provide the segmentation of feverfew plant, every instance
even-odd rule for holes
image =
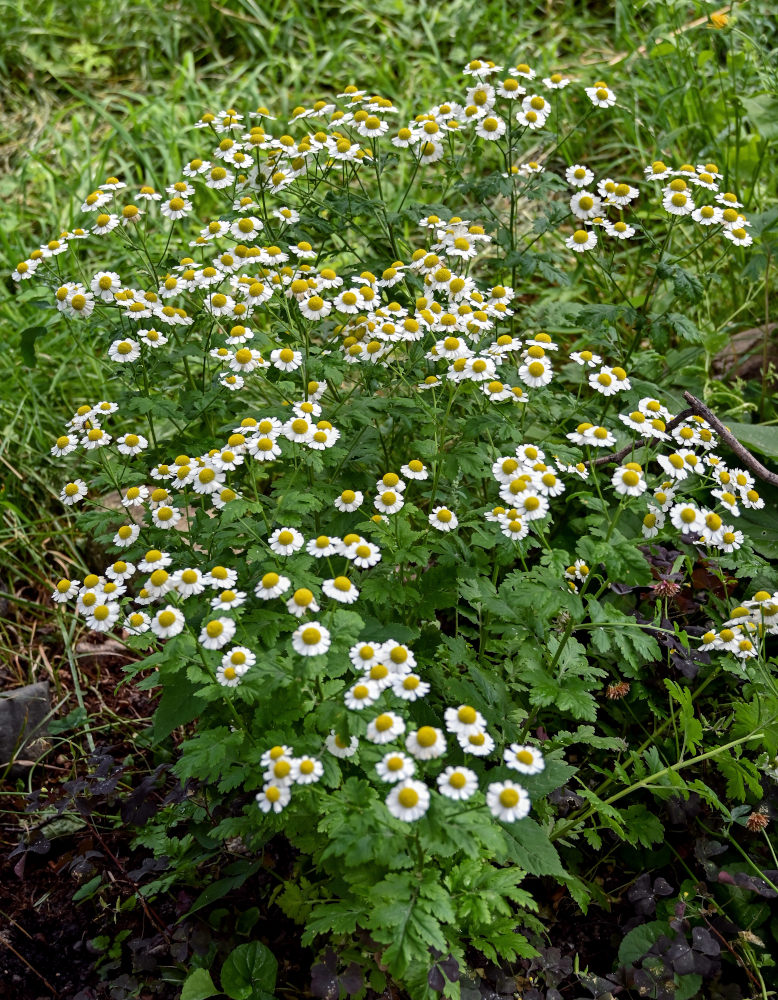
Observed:
[[[461,966],[471,945],[495,961],[536,954],[530,939],[544,931],[526,875],[554,878],[584,909],[598,890],[555,845],[599,848],[604,830],[647,847],[664,836],[651,796],[695,793],[726,814],[728,806],[692,766],[714,759],[732,786],[753,793],[756,764],[746,753],[766,741],[764,721],[726,741],[701,727],[685,683],[651,684],[657,670],[693,676],[714,651],[721,675],[773,691],[765,641],[778,630],[778,595],[762,590],[736,608],[723,599],[709,609],[722,622],[705,632],[670,607],[699,560],[719,579],[732,566],[751,578],[764,569],[738,517],[764,506],[751,468],[733,464],[703,404],[664,393],[660,352],[673,340],[701,341],[695,306],[719,262],[752,243],[747,219],[715,163],[654,161],[629,179],[564,159],[568,136],[618,103],[612,88],[475,59],[466,65],[464,92],[400,124],[392,100],[355,89],[293,111],[286,129],[264,108],[207,111],[196,124],[194,156],[163,191],[111,177],[84,198],[79,226],[34,250],[12,276],[41,283],[73,335],[75,353],[95,352],[109,370],[110,399],[75,401],[51,454],[68,470],[60,498],[106,556],[83,580],[60,580],[51,598],[74,607],[92,630],[120,635],[142,656],[128,673],[162,694],[153,725],[158,740],[188,724],[176,772],[197,790],[139,838],[177,861],[149,893],[196,869],[198,845],[165,829],[186,821],[217,844],[239,836],[251,851],[281,832],[299,852],[295,874],[281,885],[275,901],[304,925],[304,943],[337,943],[343,962],[357,961],[378,990],[387,973],[418,997],[459,987],[434,964],[443,954]],[[683,715],[686,734],[673,762],[634,742],[622,708],[632,699]]]

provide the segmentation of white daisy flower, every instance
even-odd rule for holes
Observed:
[[[594,86],[585,88],[585,92],[594,106],[600,108],[605,108],[613,106],[616,101],[616,96],[605,84],[599,83]]]
[[[242,677],[241,673],[231,664],[222,662],[216,669],[216,679],[219,684],[226,687],[236,687],[240,684]]]
[[[588,350],[584,350],[577,352],[572,352],[569,357],[578,364],[583,366],[596,367],[602,364],[602,357]]]
[[[275,782],[269,782],[263,786],[262,790],[256,794],[256,800],[260,809],[266,813],[272,812],[276,813],[280,813],[290,801],[291,795],[290,788],[286,785]]]
[[[631,226],[620,220],[616,222],[605,222],[604,227],[605,231],[609,236],[624,240],[628,239],[635,235],[636,230]]]
[[[405,732],[406,724],[400,716],[392,712],[387,712],[379,715],[368,724],[366,738],[371,742],[379,745],[393,741]]]
[[[292,555],[303,547],[305,540],[303,535],[294,528],[288,527],[283,527],[275,530],[268,539],[268,544],[272,551],[278,555]]]
[[[124,630],[130,634],[137,635],[142,634],[150,629],[151,622],[151,618],[144,612],[135,611],[128,614],[125,619],[123,625]]]
[[[545,358],[532,360],[520,366],[518,373],[520,378],[525,385],[533,388],[545,386],[553,379],[553,369],[550,360]]]
[[[319,606],[311,590],[307,588],[298,588],[293,594],[286,603],[288,611],[297,617],[301,617],[308,612],[319,612]]]
[[[481,730],[485,727],[486,722],[481,713],[469,705],[461,705],[456,708],[451,707],[446,709],[444,715],[445,726],[448,731],[457,735],[466,734],[474,730]]]
[[[374,505],[379,512],[385,514],[393,514],[400,510],[404,505],[403,495],[392,490],[386,490],[374,499]]]
[[[413,669],[416,665],[416,659],[413,653],[408,646],[391,639],[384,641],[382,653],[383,661],[393,669],[403,669],[401,670]]]
[[[323,764],[318,759],[305,755],[301,757],[293,760],[291,766],[291,778],[293,783],[298,784],[311,784],[319,781],[322,776],[324,771]]]
[[[447,798],[457,801],[467,801],[478,789],[478,777],[470,768],[449,766],[437,776],[438,791]]]
[[[138,537],[140,533],[140,526],[136,524],[128,524],[119,527],[112,540],[112,544],[117,547],[130,547]]]
[[[442,730],[431,726],[422,726],[416,731],[409,733],[406,739],[406,748],[411,755],[417,759],[422,760],[434,759],[443,755],[446,750],[446,741]]]
[[[597,243],[597,236],[593,230],[589,231],[579,229],[566,239],[566,246],[570,249],[580,253],[593,249]]]
[[[643,517],[641,530],[644,537],[648,539],[655,537],[664,526],[666,518],[664,512],[651,510]]]
[[[523,774],[532,775],[539,773],[545,769],[545,760],[537,748],[527,745],[520,745],[515,743],[504,749],[504,760],[507,766]]]
[[[63,457],[73,452],[78,447],[79,441],[78,437],[73,434],[59,436],[50,450],[51,454],[56,457]]]
[[[306,551],[316,558],[330,557],[339,554],[340,550],[340,540],[326,535],[321,535],[309,540],[306,545]]]
[[[487,805],[494,816],[502,822],[514,822],[520,820],[529,814],[531,806],[529,796],[523,787],[510,781],[492,783],[488,786],[486,797]]]
[[[408,822],[415,821],[425,814],[429,806],[430,798],[429,791],[426,785],[418,781],[406,780],[394,786],[386,799],[386,806],[395,818]]]
[[[672,523],[682,534],[695,533],[701,533],[705,523],[701,511],[691,504],[678,503],[673,506],[670,512],[670,518]]]
[[[624,466],[619,466],[613,474],[611,482],[615,491],[618,495],[635,497],[641,495],[647,488],[642,470],[637,463],[628,463]]]
[[[268,768],[273,762],[283,758],[291,760],[293,753],[292,747],[284,745],[276,745],[261,754],[259,762],[261,767]]]
[[[458,525],[458,519],[455,513],[444,506],[436,506],[430,513],[428,517],[429,524],[433,527],[442,532],[448,532],[455,529]]]
[[[292,635],[292,646],[299,655],[312,656],[325,654],[330,647],[331,639],[329,631],[318,622],[313,622],[300,626]]]
[[[178,609],[172,606],[166,606],[157,612],[152,619],[150,626],[152,631],[160,638],[168,638],[176,635],[183,631],[185,620],[183,613]]]
[[[117,449],[120,453],[131,456],[138,455],[148,447],[148,440],[141,435],[137,435],[132,433],[129,433],[116,438]]]
[[[411,778],[415,772],[416,766],[412,758],[399,751],[392,751],[384,756],[376,765],[376,770],[382,781],[394,783],[405,781]]]
[[[371,681],[367,681],[361,679],[345,692],[344,699],[347,708],[357,711],[370,706],[375,703],[380,695],[381,691],[378,685]]]
[[[130,562],[120,560],[113,563],[111,566],[107,567],[105,573],[108,578],[118,583],[122,583],[131,578],[136,573],[136,567]]]
[[[117,622],[120,615],[120,608],[119,603],[109,602],[107,603],[98,603],[86,611],[85,618],[87,626],[93,631],[100,632],[106,632],[111,630]]]
[[[290,440],[294,442],[307,444],[311,441],[314,431],[314,426],[305,419],[301,417],[297,417],[288,421],[283,426],[283,434]]]
[[[384,645],[381,643],[360,642],[351,647],[349,651],[349,658],[352,664],[359,670],[368,670],[375,665],[382,663],[384,656]]]
[[[334,501],[334,505],[340,510],[346,512],[352,512],[360,507],[364,499],[363,492],[347,489],[342,492]]]
[[[346,576],[339,576],[332,579],[327,579],[322,582],[322,590],[326,596],[339,602],[349,604],[357,600],[359,595],[359,591]]]
[[[60,499],[63,504],[68,505],[73,505],[81,501],[87,495],[88,489],[87,485],[80,479],[76,479],[66,484],[60,492]]]
[[[263,775],[265,781],[272,781],[280,785],[290,785],[292,782],[292,770],[293,760],[286,754],[271,761]]]
[[[586,188],[594,179],[594,174],[590,169],[580,164],[574,164],[566,169],[565,174],[565,178],[568,184],[577,188]]]
[[[574,194],[570,200],[570,209],[572,213],[576,218],[584,220],[589,220],[602,214],[602,208],[600,198],[588,191],[584,190]]]
[[[135,341],[129,338],[112,342],[108,350],[108,357],[112,360],[119,363],[132,363],[140,357],[141,351],[139,344]]]
[[[227,589],[222,591],[215,597],[211,601],[211,607],[215,610],[230,610],[241,606],[246,601],[246,593],[242,591],[236,591],[231,589]]]
[[[214,566],[204,577],[205,584],[214,589],[221,590],[234,587],[237,581],[238,575],[236,570],[222,566]]]
[[[396,676],[392,684],[392,691],[394,695],[406,701],[414,701],[424,698],[430,689],[429,683],[422,680],[416,673],[408,673],[408,674]]]
[[[227,618],[222,617],[210,620],[202,625],[197,641],[205,648],[211,650],[220,649],[233,639],[236,629],[235,621]]]
[[[382,558],[380,548],[373,543],[363,540],[353,548],[353,552],[350,556],[351,560],[356,567],[362,569],[370,568],[378,563]]]
[[[458,734],[457,739],[462,750],[467,754],[471,754],[475,756],[487,756],[494,750],[495,742],[491,735],[484,730],[476,730],[465,733]]]
[[[245,646],[236,646],[224,653],[222,657],[222,666],[234,668],[237,673],[241,676],[247,672],[256,662],[256,655]]]
[[[282,452],[280,446],[275,438],[260,436],[262,437],[251,438],[248,442],[248,450],[254,459],[261,462],[273,460],[281,456]]]
[[[345,743],[333,730],[325,741],[326,747],[331,754],[340,758],[347,758],[353,756],[356,752],[358,748],[358,739],[355,737],[350,737],[349,742]]]

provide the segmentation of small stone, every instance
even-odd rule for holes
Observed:
[[[46,744],[42,737],[46,730],[46,724],[51,708],[49,682],[42,682],[12,690],[0,692],[0,775],[12,760],[35,760],[44,752]],[[9,771],[11,778],[26,774],[26,765],[13,764]]]

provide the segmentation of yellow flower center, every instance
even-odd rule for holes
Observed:
[[[419,801],[419,794],[412,788],[403,788],[398,795],[398,803],[404,808],[410,809],[416,806]]]
[[[306,607],[314,601],[314,595],[308,588],[300,588],[294,592],[293,601],[298,605],[302,607]]]
[[[429,748],[437,742],[437,734],[434,728],[429,726],[422,726],[417,733],[417,741],[420,746]]]
[[[500,793],[499,798],[500,804],[506,808],[513,808],[519,803],[519,794],[514,788],[506,788]]]

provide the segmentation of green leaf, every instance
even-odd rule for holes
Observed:
[[[678,704],[682,734],[683,734],[684,744],[695,750],[702,744],[703,730],[702,725],[695,715],[693,706],[691,688],[683,687],[672,679],[666,678],[664,682],[673,700]]]
[[[689,974],[676,977],[678,984],[676,991],[674,994],[674,1000],[690,1000],[701,995],[700,991],[702,984],[702,976],[699,974]]]
[[[222,898],[235,888],[241,885],[260,868],[262,862],[255,862],[245,867],[244,871],[234,875],[220,879],[207,885],[184,915],[190,914]]]
[[[656,920],[640,925],[626,934],[619,947],[618,960],[621,965],[630,965],[640,961],[644,957],[655,942],[664,934],[670,934],[670,928],[668,922]]]
[[[701,343],[705,340],[702,333],[694,322],[682,313],[674,312],[668,312],[664,318],[665,321],[682,340],[689,343]]]
[[[255,941],[239,946],[233,950],[224,963],[221,970],[221,980],[222,990],[233,1000],[263,1000],[268,993],[272,993],[276,982],[278,963],[272,952],[262,942]]]
[[[773,140],[778,138],[778,95],[766,92],[747,97],[740,97],[741,102],[745,109],[751,123],[765,140]]]
[[[102,876],[98,874],[78,889],[73,895],[72,899],[75,903],[88,898],[98,889],[102,882]]]
[[[672,281],[675,294],[680,298],[690,303],[695,303],[701,300],[703,293],[703,288],[702,284],[695,274],[676,264],[661,262],[657,266],[657,276],[661,279],[668,279]]]
[[[763,795],[760,780],[760,774],[755,764],[750,759],[734,756],[731,751],[725,751],[716,755],[714,759],[717,767],[726,780],[726,794],[728,798],[743,802],[751,795],[759,801]]]
[[[192,684],[182,669],[179,673],[169,675],[165,680],[163,693],[154,715],[153,724],[153,737],[156,742],[162,741],[176,728],[193,720],[203,710],[203,701],[197,696],[202,689],[201,685]]]
[[[756,424],[726,423],[728,428],[737,440],[750,449],[773,458],[778,458],[778,426],[768,426]]]
[[[367,913],[363,906],[347,900],[330,903],[319,903],[314,906],[308,918],[304,908],[304,900],[295,901],[286,889],[284,897],[279,897],[279,902],[283,899],[283,912],[288,912],[287,907],[293,905],[296,912],[289,914],[295,919],[305,919],[305,930],[301,939],[304,946],[310,945],[316,936],[321,934],[344,935],[353,935],[358,925],[365,922]]]
[[[413,872],[391,873],[373,889],[376,903],[371,912],[369,928],[374,939],[387,946],[381,959],[398,979],[404,975],[412,961],[421,955],[426,956],[430,947],[446,953],[448,945],[440,922],[451,923],[456,919],[449,896],[439,881],[439,871],[428,867],[420,880]]]
[[[31,368],[36,366],[35,344],[37,339],[47,333],[47,327],[38,325],[29,327],[22,331],[20,335],[20,348],[24,364]]]
[[[639,843],[645,847],[649,847],[663,839],[664,835],[664,828],[660,820],[654,814],[650,812],[641,804],[632,804],[624,813],[625,825],[624,830],[626,839],[633,844]]]
[[[209,971],[201,968],[193,971],[188,975],[183,985],[180,1000],[206,1000],[211,997],[217,995],[219,991],[214,984]]]
[[[540,825],[530,818],[525,818],[513,825],[502,824],[507,844],[506,852],[496,859],[502,863],[509,861],[532,875],[548,875],[560,877],[566,874],[556,849],[550,841],[548,834]]]

